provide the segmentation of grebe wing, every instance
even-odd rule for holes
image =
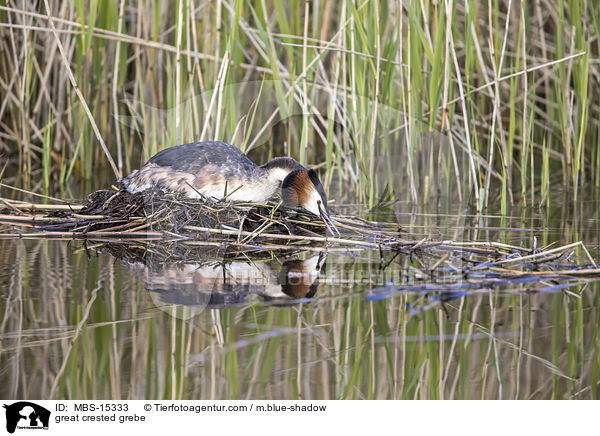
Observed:
[[[178,145],[164,149],[152,157],[148,162],[165,167],[169,167],[174,170],[195,174],[203,168],[209,166],[220,168],[235,168],[246,169],[255,168],[256,166],[239,148],[227,143],[215,141],[208,141]]]

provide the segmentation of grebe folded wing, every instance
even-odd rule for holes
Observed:
[[[204,167],[213,166],[225,171],[229,170],[233,172],[246,172],[254,170],[256,166],[240,149],[234,146],[223,142],[213,141],[208,142],[193,143],[178,145],[164,149],[152,157],[148,162],[164,167],[169,167],[173,170],[187,172],[191,174],[198,174],[198,171],[204,171]]]
[[[179,145],[164,149],[155,155],[141,168],[133,172],[121,181],[122,186],[130,192],[140,192],[153,187],[176,193],[180,193],[189,198],[212,197],[218,199],[225,197],[233,201],[254,201],[261,202],[266,200],[275,193],[277,186],[265,186],[263,178],[265,171],[252,162],[243,152],[233,145],[215,141]]]

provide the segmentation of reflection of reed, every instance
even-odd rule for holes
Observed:
[[[360,252],[360,256],[330,255],[320,290],[311,303],[282,308],[268,304],[271,297],[287,298],[280,288],[278,294],[253,293],[247,304],[216,310],[200,310],[193,319],[176,317],[177,307],[169,304],[170,312],[157,310],[141,276],[107,254],[72,249],[71,245],[59,241],[0,241],[0,365],[2,398],[422,398],[591,398],[598,368],[596,331],[600,309],[596,283],[570,288],[574,295],[558,292],[551,294],[526,294],[527,284],[516,285],[511,293],[492,292],[446,301],[412,316],[406,309],[422,303],[424,295],[399,292],[382,301],[368,301],[363,291],[385,283],[390,276],[407,281],[421,280],[423,264],[434,260],[399,255],[382,272],[379,252]],[[278,284],[279,266],[276,261],[258,260],[270,283]],[[574,239],[585,238],[586,230],[570,227],[563,232]],[[214,281],[203,269],[203,279],[216,286],[220,266],[213,270]],[[195,268],[190,284],[199,284]],[[329,277],[344,277],[344,282],[333,282]],[[466,235],[472,238],[478,230],[467,230]],[[427,217],[414,220],[429,225]],[[306,296],[306,288],[295,297]],[[550,243],[540,239],[540,246]]]

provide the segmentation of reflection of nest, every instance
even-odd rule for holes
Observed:
[[[123,260],[135,274],[139,275],[158,306],[171,305],[183,306],[196,311],[211,308],[223,308],[247,304],[252,296],[257,296],[269,304],[284,305],[293,304],[312,298],[317,293],[319,285],[319,276],[324,268],[326,257],[324,253],[313,255],[304,260],[299,259],[293,252],[286,252],[281,258],[273,252],[264,251],[255,255],[249,255],[230,249],[214,246],[186,246],[180,243],[166,244],[144,244],[132,242],[127,244],[106,243],[94,249],[106,252]]]
[[[221,244],[209,245],[189,245],[188,241],[158,242],[143,242],[129,241],[125,243],[119,243],[107,242],[96,248],[128,263],[138,263],[146,265],[151,264],[156,265],[163,264],[168,265],[183,264],[191,262],[205,263],[243,261],[251,260],[256,261],[273,258],[273,251],[259,250],[250,253],[246,250],[240,249],[232,245]],[[298,250],[285,250],[288,256],[293,254]]]

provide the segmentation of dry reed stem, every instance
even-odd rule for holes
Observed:
[[[316,237],[296,235],[270,234],[264,233],[260,236],[268,238],[289,240],[319,242],[334,243],[357,245],[374,248],[378,248],[381,244],[372,243],[363,241],[343,239],[343,238]],[[235,230],[216,229],[204,227],[192,226],[184,226],[185,229],[197,232],[204,232],[214,234],[230,235],[234,236],[240,234],[246,236],[250,236],[254,234],[253,232],[243,231],[240,232]]]
[[[54,24],[53,19],[49,5],[48,0],[44,0],[49,25],[55,38],[61,57],[69,78],[74,89],[90,122],[91,126],[112,169],[117,179],[120,179],[120,174],[104,141],[92,114],[82,93],[81,92],[70,67],[64,48],[56,31]]]
[[[498,264],[502,264],[518,262],[540,258],[547,256],[550,254],[558,252],[562,252],[572,248],[583,246],[582,241],[577,242],[560,247],[530,255],[513,258],[507,259],[501,261],[495,262]]]

